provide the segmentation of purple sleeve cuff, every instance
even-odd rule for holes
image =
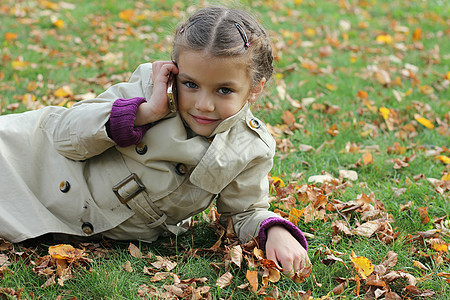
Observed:
[[[297,226],[285,219],[277,217],[271,217],[266,219],[261,223],[260,228],[258,235],[259,237],[260,245],[264,250],[266,245],[267,237],[267,230],[271,227],[275,225],[280,225],[286,228],[297,240],[303,247],[307,250],[308,245],[305,237],[301,231]]]
[[[135,117],[140,104],[146,102],[145,98],[139,97],[128,99],[117,99],[113,104],[111,111],[110,118],[106,125],[106,129],[109,136],[119,147],[126,147],[137,144],[141,141],[146,132],[150,127],[150,123],[143,126],[134,126]]]

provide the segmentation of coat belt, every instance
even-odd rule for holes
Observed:
[[[113,191],[121,203],[126,205],[132,209],[136,213],[148,221],[148,228],[154,228],[163,225],[167,219],[167,215],[159,210],[149,198],[145,190],[146,188],[136,173],[132,173],[125,178],[113,187]]]
[[[116,165],[114,172],[115,174],[114,178],[125,178],[112,187],[114,193],[121,203],[127,206],[146,221],[149,228],[155,228],[161,226],[167,230],[167,225],[165,222],[167,219],[167,215],[160,210],[153,202],[147,194],[145,185],[143,184],[138,175],[130,171],[119,151],[112,154],[116,156],[114,160]]]

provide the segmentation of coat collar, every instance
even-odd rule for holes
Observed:
[[[219,133],[222,133],[232,128],[238,122],[242,119],[244,119],[246,114],[249,109],[250,105],[248,101],[247,100],[245,104],[241,109],[241,110],[234,115],[231,116],[226,119],[219,124],[212,133],[209,137],[210,138],[214,136]]]

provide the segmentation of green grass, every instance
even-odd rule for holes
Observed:
[[[421,291],[430,290],[435,292],[431,299],[450,299],[450,286],[438,272],[450,272],[449,253],[441,253],[442,263],[438,260],[439,253],[422,240],[410,240],[420,232],[437,228],[433,222],[423,225],[417,207],[428,207],[429,219],[445,217],[449,221],[450,204],[447,190],[442,195],[426,178],[440,179],[449,172],[449,165],[426,155],[426,151],[447,147],[441,154],[449,157],[449,110],[448,74],[450,62],[449,23],[450,8],[439,0],[422,1],[378,0],[356,1],[297,1],[249,0],[238,3],[255,13],[269,30],[274,42],[276,72],[265,92],[266,96],[254,107],[254,113],[273,127],[283,125],[282,116],[287,109],[293,113],[300,128],[276,137],[279,142],[287,138],[293,145],[285,152],[278,148],[271,174],[295,185],[308,184],[308,177],[326,172],[338,178],[340,170],[356,170],[359,180],[330,198],[353,202],[361,193],[374,194],[394,220],[391,225],[399,235],[391,244],[385,244],[376,237],[343,236],[339,243],[333,243],[332,218],[305,223],[301,220],[298,227],[315,236],[309,240],[309,254],[313,263],[312,275],[303,283],[298,284],[285,277],[271,288],[277,287],[282,299],[294,299],[296,291],[310,291],[315,299],[325,296],[337,285],[339,277],[353,279],[356,273],[350,261],[352,251],[371,260],[374,265],[380,264],[390,250],[398,253],[398,262],[392,269],[409,273],[418,278],[431,275],[416,285]],[[54,92],[61,87],[70,85],[76,102],[86,92],[100,93],[111,84],[125,80],[140,63],[169,58],[171,47],[171,34],[176,26],[198,2],[160,1],[77,1],[55,2],[55,9],[45,1],[5,0],[0,5],[0,58],[0,114],[21,112],[42,105],[57,105],[68,100],[55,97]],[[13,263],[8,268],[14,272],[0,277],[0,288],[11,288],[17,292],[22,289],[22,298],[69,299],[135,299],[142,284],[158,286],[173,284],[173,278],[152,284],[142,270],[154,261],[154,255],[167,256],[179,264],[171,271],[184,279],[207,277],[213,299],[265,299],[237,286],[246,282],[247,267],[215,270],[210,263],[223,263],[223,255],[207,251],[217,240],[216,234],[204,221],[176,241],[165,238],[153,244],[137,244],[144,253],[152,252],[153,256],[142,259],[133,258],[127,250],[128,243],[100,244],[108,254],[100,258],[90,254],[93,260],[86,268],[73,269],[74,277],[61,285],[40,288],[47,278],[37,276],[32,270],[34,261],[46,253],[51,241],[39,240],[32,243],[15,245],[16,251],[27,253],[19,257],[5,250]],[[324,255],[320,249],[325,246],[334,251],[343,252],[343,263],[323,264]],[[315,103],[296,109],[278,94],[280,85],[294,101],[314,97]],[[370,147],[374,162],[367,165],[356,165],[364,153],[345,151],[349,145],[356,145],[361,151]],[[387,70],[393,84],[384,87],[369,70],[373,66]],[[379,111],[381,106],[391,109],[396,113],[393,130],[389,130]],[[216,279],[228,270],[234,275],[233,284],[223,289],[215,286]],[[356,299],[355,282],[349,281],[348,286],[338,298]],[[406,280],[397,280],[389,285],[392,290],[405,297]],[[394,169],[392,160],[415,157],[406,168]],[[425,128],[414,119],[416,113],[435,123],[434,129]],[[119,13],[127,9],[135,10],[135,17],[128,21],[120,18]],[[377,43],[376,38],[382,34],[390,35],[395,41],[388,44]],[[403,154],[387,152],[396,142],[407,148]],[[361,213],[346,215],[351,226],[361,222]],[[418,67],[413,79],[403,73],[408,64]],[[415,132],[412,136],[400,135],[405,125],[414,126]],[[360,90],[368,93],[369,106],[356,96]],[[318,67],[310,71],[301,63],[306,60],[314,61]],[[22,100],[26,94],[33,95],[37,100],[31,106]],[[314,147],[312,152],[297,151],[300,143]],[[333,50],[326,56],[319,56],[320,49],[329,46]],[[419,261],[430,270],[421,272],[412,261]],[[64,20],[64,28],[55,27],[52,18]],[[339,133],[332,137],[327,131],[335,123]],[[421,38],[413,41],[413,31],[421,29]],[[24,67],[13,67],[14,60],[27,62]],[[438,235],[447,245],[450,241],[449,234]],[[123,268],[129,260],[134,271],[130,273]],[[394,189],[405,188],[404,194],[394,196]],[[400,207],[411,201],[414,205],[400,212]],[[433,93],[423,93],[423,86],[433,87]],[[393,90],[403,94],[401,102],[395,98]],[[17,39],[6,39],[7,32],[17,34]],[[333,114],[326,110],[330,106],[339,107]],[[303,209],[308,203],[297,203],[296,208]],[[271,208],[281,208],[276,201]],[[366,291],[362,282],[361,295]],[[413,179],[422,173],[424,178]]]

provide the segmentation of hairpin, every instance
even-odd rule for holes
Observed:
[[[197,19],[195,20],[185,27],[182,26],[180,29],[179,33],[181,34],[182,33],[190,27],[200,20],[201,19]]]
[[[249,48],[250,47],[250,43],[244,29],[243,28],[240,24],[236,23],[234,23],[239,32],[241,36],[244,41],[244,44],[245,48]]]

